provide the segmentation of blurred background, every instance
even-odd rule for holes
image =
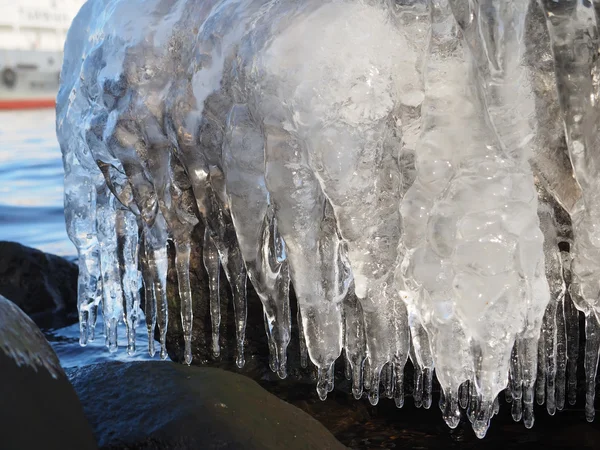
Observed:
[[[55,134],[54,109],[62,61],[63,46],[70,23],[85,0],[0,0],[0,240],[16,241],[45,251],[65,256],[73,256],[77,253],[66,235],[63,211],[63,171],[61,155]]]

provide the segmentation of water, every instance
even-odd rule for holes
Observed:
[[[79,344],[79,323],[57,330],[44,330],[46,337],[52,346],[60,360],[62,367],[66,369],[110,361],[118,361],[127,362],[143,360],[150,360],[159,361],[157,357],[151,358],[147,352],[148,344],[148,337],[145,326],[138,326],[136,330],[136,353],[130,356],[124,350],[127,346],[126,330],[124,324],[120,323],[118,327],[118,344],[121,351],[111,354],[106,347],[103,332],[103,320],[99,315],[96,330],[96,339],[83,348]],[[142,313],[140,323],[144,323],[144,317]]]
[[[68,238],[65,228],[63,206],[63,169],[60,149],[55,134],[55,118],[54,109],[45,110],[0,112],[0,240],[15,241],[47,252],[65,256],[72,256],[76,254],[76,250]]]

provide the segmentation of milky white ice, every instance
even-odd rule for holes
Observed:
[[[209,281],[213,355],[219,356],[219,273],[222,265],[233,294],[238,367],[244,366],[247,279],[251,282],[263,304],[272,371],[285,378],[291,326],[289,288],[292,283],[298,303],[302,345],[318,372],[317,391],[323,400],[334,387],[334,362],[343,354],[356,399],[365,393],[374,405],[382,394],[402,406],[404,399],[403,370],[409,357],[415,369],[413,396],[418,406],[431,407],[434,370],[442,389],[440,407],[448,426],[457,427],[464,408],[477,436],[484,437],[505,388],[514,419],[533,427],[533,402],[546,403],[549,414],[576,400],[576,361],[578,350],[578,310],[586,315],[586,418],[593,421],[595,377],[600,346],[600,192],[598,40],[596,3],[555,0],[175,0],[89,0],[77,16],[68,35],[57,103],[57,130],[65,165],[65,209],[68,234],[79,250],[79,308],[82,346],[93,338],[98,308],[104,316],[106,345],[117,350],[117,322],[126,322],[129,353],[134,352],[141,286],[144,292],[150,355],[154,353],[153,335],[158,327],[163,358],[169,321],[181,320],[187,364],[192,361],[192,303],[198,300],[190,285],[190,246],[200,244]],[[167,317],[167,241],[173,242],[182,317]],[[200,222],[206,229],[202,242],[193,242],[193,231]]]

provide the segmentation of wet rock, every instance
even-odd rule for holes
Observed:
[[[345,448],[321,424],[307,414],[270,394],[249,378],[214,368],[189,367],[169,362],[152,361],[125,363],[112,362],[70,370],[69,375],[82,401],[86,415],[90,421],[99,444],[102,448],[119,449],[278,449],[317,449],[321,450]]]
[[[0,294],[9,299],[17,305],[35,321],[41,328],[56,328],[77,322],[77,282],[78,270],[75,264],[63,258],[12,242],[0,241]]]
[[[0,447],[4,450],[42,449],[57,450],[71,449],[85,450],[97,448],[89,425],[86,419],[76,394],[63,371],[56,355],[38,328],[29,317],[13,303],[0,296]]]

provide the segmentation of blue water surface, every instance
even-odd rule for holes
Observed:
[[[0,240],[15,241],[47,252],[65,256],[73,256],[77,253],[66,233],[64,220],[63,199],[63,169],[60,149],[55,135],[55,116],[53,108],[29,111],[0,111]]]
[[[130,356],[126,350],[127,346],[126,329],[121,321],[118,326],[118,352],[110,353],[105,345],[102,316],[99,314],[96,330],[96,338],[85,347],[79,346],[79,323],[57,330],[44,330],[46,336],[60,360],[62,366],[66,369],[100,363],[107,361],[118,361],[125,362],[145,360],[152,360],[159,361],[160,343],[155,343],[156,354],[152,358],[148,353],[148,337],[142,313],[139,325],[136,330],[136,353]]]

